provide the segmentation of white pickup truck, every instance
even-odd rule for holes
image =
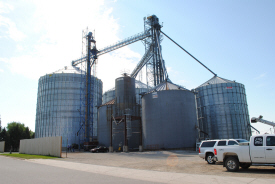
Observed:
[[[215,162],[216,161],[223,161],[223,166],[227,168],[228,171],[238,171],[240,165],[243,169],[245,169],[249,168],[251,166],[275,166],[275,134],[264,134],[260,135],[256,135],[252,136],[251,135],[250,142],[246,143],[240,143],[239,145],[229,146],[224,146],[218,147],[214,157]]]

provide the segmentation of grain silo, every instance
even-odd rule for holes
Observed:
[[[242,138],[249,140],[251,133],[246,95],[245,88],[243,84],[232,81],[215,76],[195,89],[197,106],[199,125],[200,129],[207,133],[209,135],[201,134],[201,137],[208,137],[214,139]]]
[[[140,105],[136,103],[135,79],[128,76],[125,73],[124,76],[116,79],[115,88],[115,97],[112,101],[107,102],[98,108],[98,140],[100,145],[108,146],[112,146],[114,150],[122,150],[122,146],[124,151],[130,149],[128,150],[138,149],[141,144],[141,126],[140,109]]]
[[[105,104],[105,103],[110,101],[114,99],[115,97],[115,87],[112,88],[107,91],[103,93],[103,102],[101,103]]]
[[[156,86],[152,92],[145,94],[142,98],[142,121],[143,143],[143,148],[146,150],[169,149],[194,149],[196,141],[197,133],[196,127],[197,123],[196,109],[195,104],[195,95],[190,91],[184,88],[167,81],[166,81]]]
[[[85,104],[84,100],[85,78],[85,72],[76,67],[72,66],[70,67],[66,67],[56,72],[40,77],[38,85],[37,102],[36,114],[35,135],[36,138],[58,136],[62,136],[62,147],[66,147],[68,138],[68,144],[78,143],[84,140],[84,134],[81,130],[81,122],[83,118],[81,114],[84,114],[85,108],[81,108],[81,104]],[[102,82],[98,78],[91,76],[92,85],[91,89],[93,96],[93,104],[91,104],[91,108],[93,108],[93,127],[94,137],[97,137],[97,108],[94,107],[102,104]]]
[[[141,104],[141,95],[139,94],[146,92],[148,92],[148,89],[150,90],[151,89],[150,87],[148,88],[147,85],[141,82],[142,81],[135,80],[135,88],[136,98],[136,102],[139,104]],[[114,99],[115,99],[115,87],[111,89],[105,92],[104,91],[103,98],[103,104],[104,104]]]

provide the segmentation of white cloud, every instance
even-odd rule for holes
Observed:
[[[15,41],[21,41],[27,36],[19,30],[17,28],[16,24],[8,18],[5,17],[0,15],[0,28],[3,30],[1,31],[3,35],[6,35],[3,37],[7,37],[13,39]],[[6,31],[3,31],[4,30]]]
[[[18,51],[25,50],[22,55],[1,59],[7,62],[12,72],[19,73],[30,78],[37,79],[41,76],[55,71],[71,64],[72,60],[77,59],[81,57],[82,43],[82,30],[88,26],[94,33],[95,29],[95,38],[97,42],[97,48],[99,49],[114,43],[123,38],[119,38],[117,33],[120,27],[116,19],[113,18],[112,13],[112,8],[106,8],[104,5],[104,1],[90,1],[86,0],[75,3],[66,1],[32,1],[36,8],[32,17],[32,21],[25,21],[32,23],[30,25],[32,32],[29,34],[38,35],[37,39],[29,48],[26,46],[17,44]],[[113,87],[115,78],[120,76],[120,70],[127,69],[132,71],[141,57],[141,55],[132,51],[129,47],[125,47],[111,53],[99,57],[99,62],[97,72],[99,78],[103,80],[105,89]],[[27,35],[29,39],[33,35]],[[67,6],[63,6],[65,2]]]
[[[103,81],[104,91],[106,91],[115,86],[115,79],[122,76],[121,74],[125,71],[131,73],[134,68],[141,57],[140,55],[131,51],[126,47],[127,48],[122,48],[114,52],[114,54],[108,54],[100,56],[98,60],[98,66],[97,68],[98,74],[97,76]],[[124,57],[133,53],[133,58],[128,59],[128,57]]]
[[[167,71],[167,73],[172,73],[173,69],[172,71],[172,67],[166,67]]]
[[[0,2],[0,12],[1,16],[0,14],[0,23],[1,32],[2,36],[0,38],[10,38],[14,40],[15,41],[19,41],[23,40],[26,36],[22,31],[18,30],[17,26],[16,26],[15,22],[14,22],[9,18],[7,18],[4,14],[7,15],[12,11],[14,10],[14,6],[13,6],[10,4],[2,2]]]
[[[3,13],[8,13],[15,8],[11,5],[7,3],[1,2],[0,3],[0,11],[1,15]]]
[[[253,79],[259,79],[264,78],[267,74],[268,73],[263,73],[258,76]]]
[[[2,69],[0,69],[0,72],[4,72],[4,70]]]

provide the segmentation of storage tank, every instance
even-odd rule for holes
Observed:
[[[104,146],[109,147],[111,142],[111,123],[113,122],[112,115],[114,115],[115,111],[115,107],[114,103],[115,101],[113,98],[113,100],[100,106],[98,109],[98,130],[97,128],[98,134],[98,140],[100,145]]]
[[[195,102],[195,95],[190,91],[180,86],[176,85],[171,82],[166,81],[156,86],[152,92],[145,94],[142,98],[142,120],[143,142],[143,148],[146,150],[171,149],[194,149],[196,141],[197,133],[196,126],[197,122]]]
[[[199,135],[202,137],[208,137],[214,139],[222,139],[237,138],[241,138],[249,140],[251,135],[251,131],[248,111],[248,107],[246,97],[245,87],[243,84],[232,81],[215,76],[195,89],[197,106],[199,125],[200,129],[209,134],[208,135],[204,134]]]
[[[40,77],[38,85],[37,102],[36,112],[35,135],[36,138],[58,136],[62,136],[62,147],[66,147],[68,138],[68,144],[79,143],[80,140],[84,139],[84,131],[79,131],[84,117],[80,116],[85,114],[85,107],[80,108],[83,103],[85,104],[84,92],[85,84],[85,72],[76,67],[70,66],[72,67],[66,67],[56,72]],[[97,136],[97,108],[94,107],[102,104],[102,84],[101,80],[95,77],[91,76],[92,85],[91,90],[94,97],[91,106],[93,109],[93,128],[94,136]]]
[[[141,127],[140,110],[140,106],[136,102],[135,83],[135,79],[125,75],[124,76],[116,79],[115,82],[115,98],[112,100],[102,105],[98,108],[98,140],[100,145],[109,146],[112,144],[113,148],[116,152],[120,147],[122,151],[122,146],[126,145],[126,141],[129,150],[138,149],[141,142],[140,140],[141,136]]]
[[[121,116],[125,114],[125,110],[128,109],[132,109],[135,104],[136,104],[135,87],[135,78],[130,77],[125,74],[123,75],[125,76],[116,79],[115,82],[115,94],[116,116]]]
[[[105,104],[105,103],[110,101],[114,99],[115,97],[115,87],[111,89],[110,89],[107,91],[103,93],[103,99],[102,103]]]
[[[141,96],[140,94],[145,92],[147,93],[149,88],[150,91],[151,87],[147,88],[147,85],[137,80],[135,80],[135,87],[136,99],[136,103],[141,104]],[[111,89],[105,92],[104,91],[103,98],[103,104],[104,104],[114,99],[115,97],[115,87]]]

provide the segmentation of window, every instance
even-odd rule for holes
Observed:
[[[275,136],[267,136],[266,141],[266,145],[269,146],[275,146]]]
[[[226,146],[226,141],[219,141],[218,144],[218,146]]]
[[[228,145],[237,145],[239,144],[235,141],[230,141],[229,140]]]
[[[202,147],[213,147],[215,145],[216,141],[206,141],[208,142],[203,142],[201,146]]]
[[[237,139],[236,141],[239,143],[248,142],[250,142],[244,139]]]
[[[254,145],[257,146],[263,146],[263,137],[261,136],[259,137],[255,137],[254,141]]]

